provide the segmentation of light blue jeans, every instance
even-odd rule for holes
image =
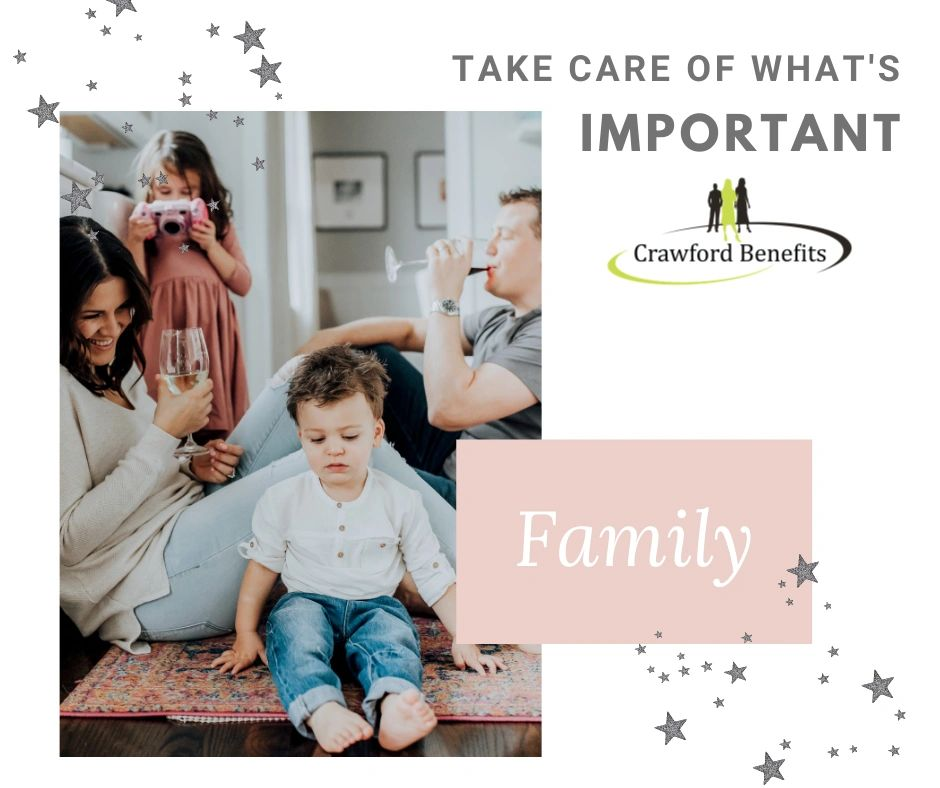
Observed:
[[[297,592],[284,595],[272,610],[267,623],[266,651],[272,676],[282,702],[292,723],[302,736],[313,738],[306,721],[317,708],[330,701],[346,706],[339,678],[332,668],[334,661],[342,658],[365,692],[362,708],[365,718],[376,730],[379,705],[387,693],[401,693],[413,688],[420,691],[423,674],[418,633],[407,611],[399,601],[386,595],[366,600],[346,600],[318,594]]]
[[[227,440],[245,449],[232,481],[223,485],[206,485],[206,496],[180,514],[163,554],[171,593],[134,609],[142,628],[141,639],[155,641],[193,640],[233,631],[238,593],[246,562],[237,552],[237,545],[251,535],[251,520],[257,501],[271,485],[309,469],[293,421],[285,408],[289,378],[301,357],[295,357],[274,375]],[[432,527],[447,558],[456,566],[456,512],[402,458],[393,448],[384,442],[373,452],[370,464],[420,493]]]

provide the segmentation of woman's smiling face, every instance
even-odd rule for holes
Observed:
[[[77,314],[77,329],[80,336],[87,341],[87,356],[91,365],[96,367],[108,365],[114,360],[119,337],[132,322],[133,309],[129,304],[129,293],[127,284],[123,278],[109,277],[98,284]]]

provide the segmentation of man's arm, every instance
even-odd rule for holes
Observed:
[[[319,331],[298,350],[298,354],[305,354],[323,348],[339,344],[349,344],[362,347],[383,343],[388,343],[400,350],[419,352],[424,351],[427,326],[427,320],[423,318],[376,317],[354,321],[340,326]]]
[[[424,381],[428,405],[429,422],[440,429],[456,431],[505,417],[536,404],[539,400],[519,377],[498,364],[486,363],[475,369],[465,364],[463,342],[468,344],[457,318],[434,312],[428,319],[425,343]]]

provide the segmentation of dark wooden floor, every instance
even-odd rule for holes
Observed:
[[[289,723],[199,724],[172,723],[162,719],[140,719],[126,720],[62,718],[60,722],[60,754],[64,756],[327,756],[315,743],[300,736]],[[541,725],[529,723],[471,723],[441,722],[429,737],[400,753],[389,753],[380,748],[375,740],[353,746],[344,755],[363,756],[539,756],[541,752]],[[84,639],[70,621],[62,614],[60,625],[60,701],[64,699],[79,680],[86,675],[109,647],[95,637]]]

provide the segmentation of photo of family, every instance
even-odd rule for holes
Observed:
[[[375,755],[526,756],[541,755],[541,647],[535,644],[477,644],[456,642],[458,441],[541,438],[541,138],[538,112],[378,112],[198,113],[194,112],[62,112],[60,173],[60,754],[64,755]]]

